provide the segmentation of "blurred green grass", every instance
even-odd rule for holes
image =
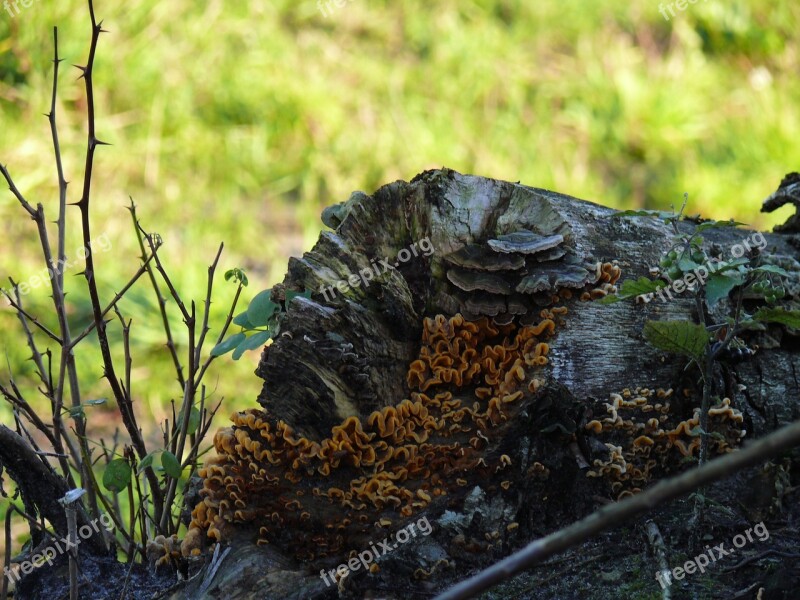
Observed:
[[[114,246],[97,258],[106,299],[137,269],[137,250],[125,206],[132,195],[146,228],[165,238],[164,254],[179,290],[200,302],[205,289],[205,269],[220,242],[227,244],[220,268],[246,267],[252,283],[243,301],[282,278],[288,256],[309,248],[320,231],[319,211],[359,189],[370,192],[382,184],[440,166],[552,189],[612,206],[664,208],[690,194],[690,211],[718,218],[733,218],[766,229],[787,215],[760,216],[759,203],[800,160],[799,5],[792,0],[711,0],[692,4],[667,22],[659,13],[657,2],[478,0],[351,1],[323,16],[313,0],[122,2],[96,1],[96,12],[111,32],[101,38],[95,77],[99,136],[114,145],[97,153],[92,222],[96,235],[107,234]],[[77,200],[82,172],[85,105],[83,87],[68,64],[85,61],[90,28],[84,0],[66,0],[55,5],[37,2],[14,17],[0,12],[0,155],[31,202],[42,202],[55,219],[56,186],[47,121],[41,115],[49,108],[53,25],[59,25],[60,53],[66,61],[60,78],[59,123],[71,201]],[[133,319],[134,393],[141,418],[158,438],[157,423],[168,415],[168,400],[179,397],[152,296],[140,285],[121,307]],[[41,268],[34,228],[8,193],[0,194],[0,276],[24,281]],[[234,407],[251,406],[261,386],[252,373],[259,355],[250,352],[239,362],[218,360],[207,381],[225,401],[219,426]],[[26,391],[36,388],[26,350],[11,311],[0,311],[0,348]],[[84,397],[107,397],[98,354],[91,343],[78,353]],[[89,322],[88,302],[76,279],[70,285],[70,308],[76,324]],[[234,288],[221,283],[212,312],[213,336],[223,319]],[[49,322],[54,320],[44,289],[24,297],[28,307]],[[71,210],[68,249],[80,248],[77,210]],[[90,413],[90,427],[104,431],[103,412]],[[173,306],[174,329],[181,326]]]

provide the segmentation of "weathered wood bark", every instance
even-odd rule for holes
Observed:
[[[310,490],[335,488],[347,491],[368,469],[354,464],[323,475],[313,469],[275,487],[274,497],[286,498],[300,488],[303,517],[275,513],[279,527],[265,527],[256,517],[245,517],[222,533],[234,547],[209,585],[205,571],[172,597],[215,598],[311,598],[336,595],[319,574],[347,561],[349,551],[362,552],[411,523],[430,522],[434,532],[396,546],[379,559],[380,572],[366,575],[362,567],[340,585],[351,597],[407,597],[440,589],[534,537],[590,513],[600,497],[612,498],[608,480],[588,477],[578,454],[605,460],[603,445],[586,432],[586,422],[603,418],[610,395],[627,389],[673,389],[671,420],[689,419],[699,402],[698,375],[682,359],[655,351],[642,340],[642,327],[647,320],[697,320],[694,301],[687,295],[643,303],[624,302],[609,306],[579,299],[585,293],[598,297],[610,288],[603,285],[604,264],[616,260],[624,279],[646,275],[673,242],[673,232],[658,219],[614,219],[615,210],[548,191],[443,170],[423,173],[410,182],[393,182],[369,196],[359,193],[324,215],[334,230],[323,232],[317,245],[300,259],[291,259],[284,283],[274,289],[273,300],[284,302],[286,291],[311,291],[311,298],[296,297],[287,303],[279,337],[265,350],[256,373],[266,381],[259,401],[264,421],[287,424],[292,434],[319,445],[352,416],[366,425],[377,410],[416,398],[408,368],[419,358],[424,318],[460,313],[474,320],[486,315],[497,328],[535,324],[554,299],[569,310],[548,339],[547,364],[526,365],[521,398],[509,401],[484,442],[471,443],[472,431],[447,437],[461,454],[480,461],[467,468],[450,459],[441,470],[431,467],[426,478],[404,480],[405,489],[431,497],[403,514],[382,503],[364,510],[373,529],[348,524],[358,514]],[[718,394],[741,412],[748,440],[800,418],[797,341],[794,330],[772,325],[744,336],[760,350],[745,362],[721,364],[715,379]],[[788,300],[800,299],[800,271],[793,233],[755,235],[745,230],[728,228],[703,231],[709,254],[726,258],[765,239],[761,260],[780,265],[790,273]],[[754,519],[774,501],[774,487],[766,498],[742,508]],[[686,467],[677,456],[652,478]],[[718,322],[732,309],[725,300],[713,309]],[[745,474],[740,474],[738,493],[748,491]],[[691,232],[698,224],[682,220],[680,229]],[[257,536],[270,544],[264,549],[252,544]],[[265,511],[272,499],[264,497],[258,508]],[[433,430],[429,442],[444,434]],[[346,527],[326,527],[347,520]]]

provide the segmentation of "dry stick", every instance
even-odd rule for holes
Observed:
[[[4,396],[13,407],[21,411],[28,419],[48,440],[56,448],[57,442],[50,430],[24,398],[20,396],[12,379],[11,383],[14,390],[13,393],[0,383],[0,395]],[[61,453],[56,455],[61,459],[67,459],[65,454]]]
[[[141,461],[147,454],[147,449],[140,430],[137,425],[131,399],[122,389],[116,375],[116,370],[111,352],[97,286],[93,253],[87,253],[86,260],[85,275],[91,303],[93,316],[104,365],[104,375],[108,381],[120,409],[121,416],[132,443]],[[102,29],[102,22],[98,24],[96,19],[92,0],[88,0],[92,29],[90,48],[86,66],[80,68],[85,82],[88,132],[82,193],[77,205],[80,211],[83,242],[87,248],[91,246],[90,207],[92,176],[95,151],[98,145],[105,145],[96,137],[93,80],[94,61],[100,34],[106,31]],[[154,507],[157,517],[161,518],[162,502],[162,493],[157,476],[151,467],[146,467],[145,472],[155,500]]]
[[[239,282],[232,304],[216,342],[217,345],[222,342],[234,317],[234,313],[244,286]],[[214,358],[214,356],[209,355],[199,372],[195,382],[195,387],[199,387],[201,381]]]
[[[54,425],[58,421],[55,435],[67,437],[63,425],[60,421],[65,378],[68,381],[72,408],[80,407],[81,397],[78,377],[74,354],[71,349],[71,335],[67,313],[64,286],[64,270],[66,263],[65,245],[66,233],[67,182],[64,176],[56,118],[56,102],[58,87],[58,71],[61,60],[58,53],[58,30],[55,26],[53,30],[54,52],[53,62],[54,66],[50,111],[47,116],[50,125],[59,190],[59,212],[57,222],[57,264],[49,256],[49,244],[45,244],[45,258],[49,267],[53,302],[57,315],[62,342],[57,390],[52,404]],[[87,471],[90,467],[82,463],[79,456],[73,456],[81,476],[81,484],[88,492],[89,507],[94,518],[99,518],[100,514],[94,489],[88,485],[89,477]],[[76,411],[72,416],[78,436],[78,444],[88,453],[86,442],[86,420],[80,412]],[[42,211],[42,222],[45,216]]]
[[[78,542],[77,529],[77,512],[74,504],[78,500],[79,496],[73,500],[70,495],[76,490],[72,490],[63,498],[58,501],[64,505],[68,529],[68,544],[71,546],[69,550],[70,599],[71,600],[78,600],[78,551],[77,546]]]
[[[17,311],[17,316],[25,333],[27,344],[32,353],[32,359],[35,365],[40,379],[45,387],[44,393],[52,403],[54,398],[54,393],[52,377],[48,376],[48,372],[45,368],[42,354],[39,350],[33,337],[33,333],[28,324],[27,318]],[[14,286],[13,288],[16,298],[18,304],[21,304],[18,287]]]
[[[621,524],[663,503],[684,495],[700,487],[731,475],[737,471],[760,463],[800,444],[800,421],[797,421],[754,442],[746,448],[716,459],[676,477],[662,481],[651,488],[617,503],[601,508],[587,517],[565,528],[530,543],[524,548],[469,579],[460,583],[438,596],[434,600],[463,600],[471,598],[548,557],[580,543],[605,530]]]
[[[217,253],[212,263],[208,268],[206,298],[205,296],[203,320],[200,334],[195,353],[194,364],[199,366],[201,357],[201,353],[205,338],[209,330],[209,321],[211,302],[215,272],[219,259],[224,248],[224,243],[221,243]]]
[[[11,377],[10,382],[18,400],[27,406],[26,414],[36,427],[46,435],[57,454],[64,454],[64,443],[68,447],[76,469],[80,469],[81,464],[79,451],[67,433],[61,418],[61,394],[63,379],[59,382],[58,388],[52,389],[52,373],[41,376],[48,381],[44,395],[49,398],[51,405],[52,434],[23,397]],[[29,337],[29,345],[34,348],[34,356],[39,354],[27,323],[31,318],[23,309],[18,287],[15,281],[9,277],[14,293],[14,300],[6,291],[5,294],[12,304],[23,327]],[[76,486],[67,458],[59,459],[62,474],[72,488]],[[56,342],[61,345],[63,340],[56,338]],[[62,359],[65,354],[62,346]],[[40,369],[44,369],[43,362]],[[11,401],[10,397],[6,397]]]
[[[62,340],[53,332],[44,325],[34,316],[25,311],[20,304],[15,301],[4,288],[2,291],[12,308],[17,312],[22,314],[40,330],[47,335],[47,336],[60,345]],[[11,279],[10,279],[12,286],[18,285]]]
[[[2,588],[0,591],[0,600],[8,600],[8,586],[9,578],[11,573],[10,569],[11,549],[11,522],[12,510],[8,509],[6,513],[5,518],[5,542],[4,565],[4,569],[2,581]]]
[[[115,296],[107,306],[100,312],[103,319],[111,310],[116,309],[117,304],[127,292],[147,270],[147,264],[154,258],[151,256],[146,259],[144,263]],[[87,325],[81,333],[73,339],[71,344],[70,349],[74,348],[78,343],[92,332],[97,324],[93,321]]]
[[[183,373],[183,368],[179,358],[172,334],[166,309],[166,299],[161,291],[151,265],[149,265],[150,258],[145,261],[146,252],[142,235],[142,231],[136,213],[136,206],[131,197],[131,203],[129,210],[131,213],[143,263],[147,268],[147,273],[156,296],[167,341],[167,347],[170,353],[176,371],[177,379],[182,389],[185,385],[185,381]]]
[[[646,524],[646,534],[650,545],[656,558],[660,572],[665,575],[670,573],[669,565],[667,560],[665,543],[658,527],[653,520],[648,520]],[[663,600],[671,600],[671,589],[669,585],[662,585],[662,596]]]

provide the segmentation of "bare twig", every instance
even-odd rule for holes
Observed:
[[[166,308],[166,299],[162,294],[149,259],[145,260],[147,253],[145,249],[142,230],[136,214],[136,206],[131,197],[131,204],[129,207],[133,221],[136,235],[141,253],[141,259],[146,267],[147,273],[156,296],[162,321],[167,340],[167,346],[175,368],[178,381],[182,389],[185,384],[183,369],[173,338]]]
[[[122,388],[116,374],[116,370],[111,352],[97,286],[94,256],[91,252],[86,255],[86,266],[84,272],[88,287],[94,321],[104,365],[104,375],[109,383],[115,399],[120,407],[122,419],[134,447],[141,461],[147,454],[147,449],[135,419],[131,398]],[[85,84],[87,108],[87,119],[88,131],[84,173],[81,197],[77,204],[81,215],[81,225],[84,244],[87,248],[91,246],[90,203],[94,155],[97,147],[104,144],[96,135],[93,77],[94,62],[100,34],[104,32],[102,22],[98,23],[96,19],[92,0],[88,0],[92,29],[89,55],[85,66],[80,67]],[[162,506],[162,492],[156,475],[151,467],[147,467],[144,472],[151,486],[151,492],[156,500],[154,508],[160,520]]]

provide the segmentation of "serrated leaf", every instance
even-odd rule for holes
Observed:
[[[644,328],[644,336],[651,345],[661,350],[682,355],[699,360],[705,352],[710,337],[704,326],[686,321],[648,321]]]
[[[164,470],[167,475],[176,479],[180,478],[182,471],[179,461],[171,452],[164,450],[161,454],[161,464]]]
[[[748,225],[745,223],[737,222],[732,219],[728,221],[707,221],[698,225],[694,231],[698,233],[708,229],[722,228],[727,227],[735,227]]]
[[[721,299],[726,298],[732,289],[742,283],[744,278],[739,274],[733,274],[725,275],[718,272],[709,276],[706,285],[706,300],[709,307],[715,306]]]
[[[211,356],[216,357],[223,355],[237,347],[247,336],[243,333],[238,333],[229,337],[215,346],[210,353]]]
[[[280,311],[280,306],[270,300],[272,290],[264,290],[256,295],[251,301],[247,309],[247,318],[254,327],[266,326],[276,312]]]
[[[103,475],[103,484],[106,489],[112,492],[117,493],[125,489],[131,483],[132,471],[128,463],[125,459],[119,458],[111,461],[107,465]]]
[[[790,275],[787,271],[777,266],[773,265],[764,265],[757,267],[753,268],[752,271],[757,272],[771,273],[779,275],[785,277],[789,277]]]
[[[780,308],[761,308],[752,316],[755,321],[766,322],[782,324],[794,328],[800,328],[800,311],[792,310],[787,310]]]
[[[192,407],[190,411],[189,418],[187,435],[193,435],[197,430],[199,426],[200,422],[200,411],[196,407]],[[183,423],[183,411],[181,411],[178,416],[177,424],[182,425]]]
[[[252,329],[256,327],[249,321],[246,310],[241,313],[237,315],[232,319],[232,323],[246,329]]]
[[[624,298],[618,295],[607,295],[594,302],[596,302],[601,305],[608,305],[623,301],[625,299],[627,299],[627,297]]]
[[[272,336],[273,332],[269,330],[265,331],[260,331],[249,337],[238,345],[232,356],[234,360],[238,360],[242,356],[245,351],[250,350],[257,349],[264,345]]]
[[[743,258],[737,258],[726,262],[716,270],[716,273],[722,273],[730,270],[737,269],[742,266],[748,265],[750,263],[749,259]]]
[[[601,304],[611,304],[634,297],[645,294],[653,293],[667,286],[667,283],[661,280],[652,280],[642,276],[637,280],[629,279],[623,282],[617,295],[609,295],[597,301]]]
[[[680,269],[685,273],[687,273],[696,270],[700,265],[690,258],[686,258],[682,255],[679,259],[677,264]]]

